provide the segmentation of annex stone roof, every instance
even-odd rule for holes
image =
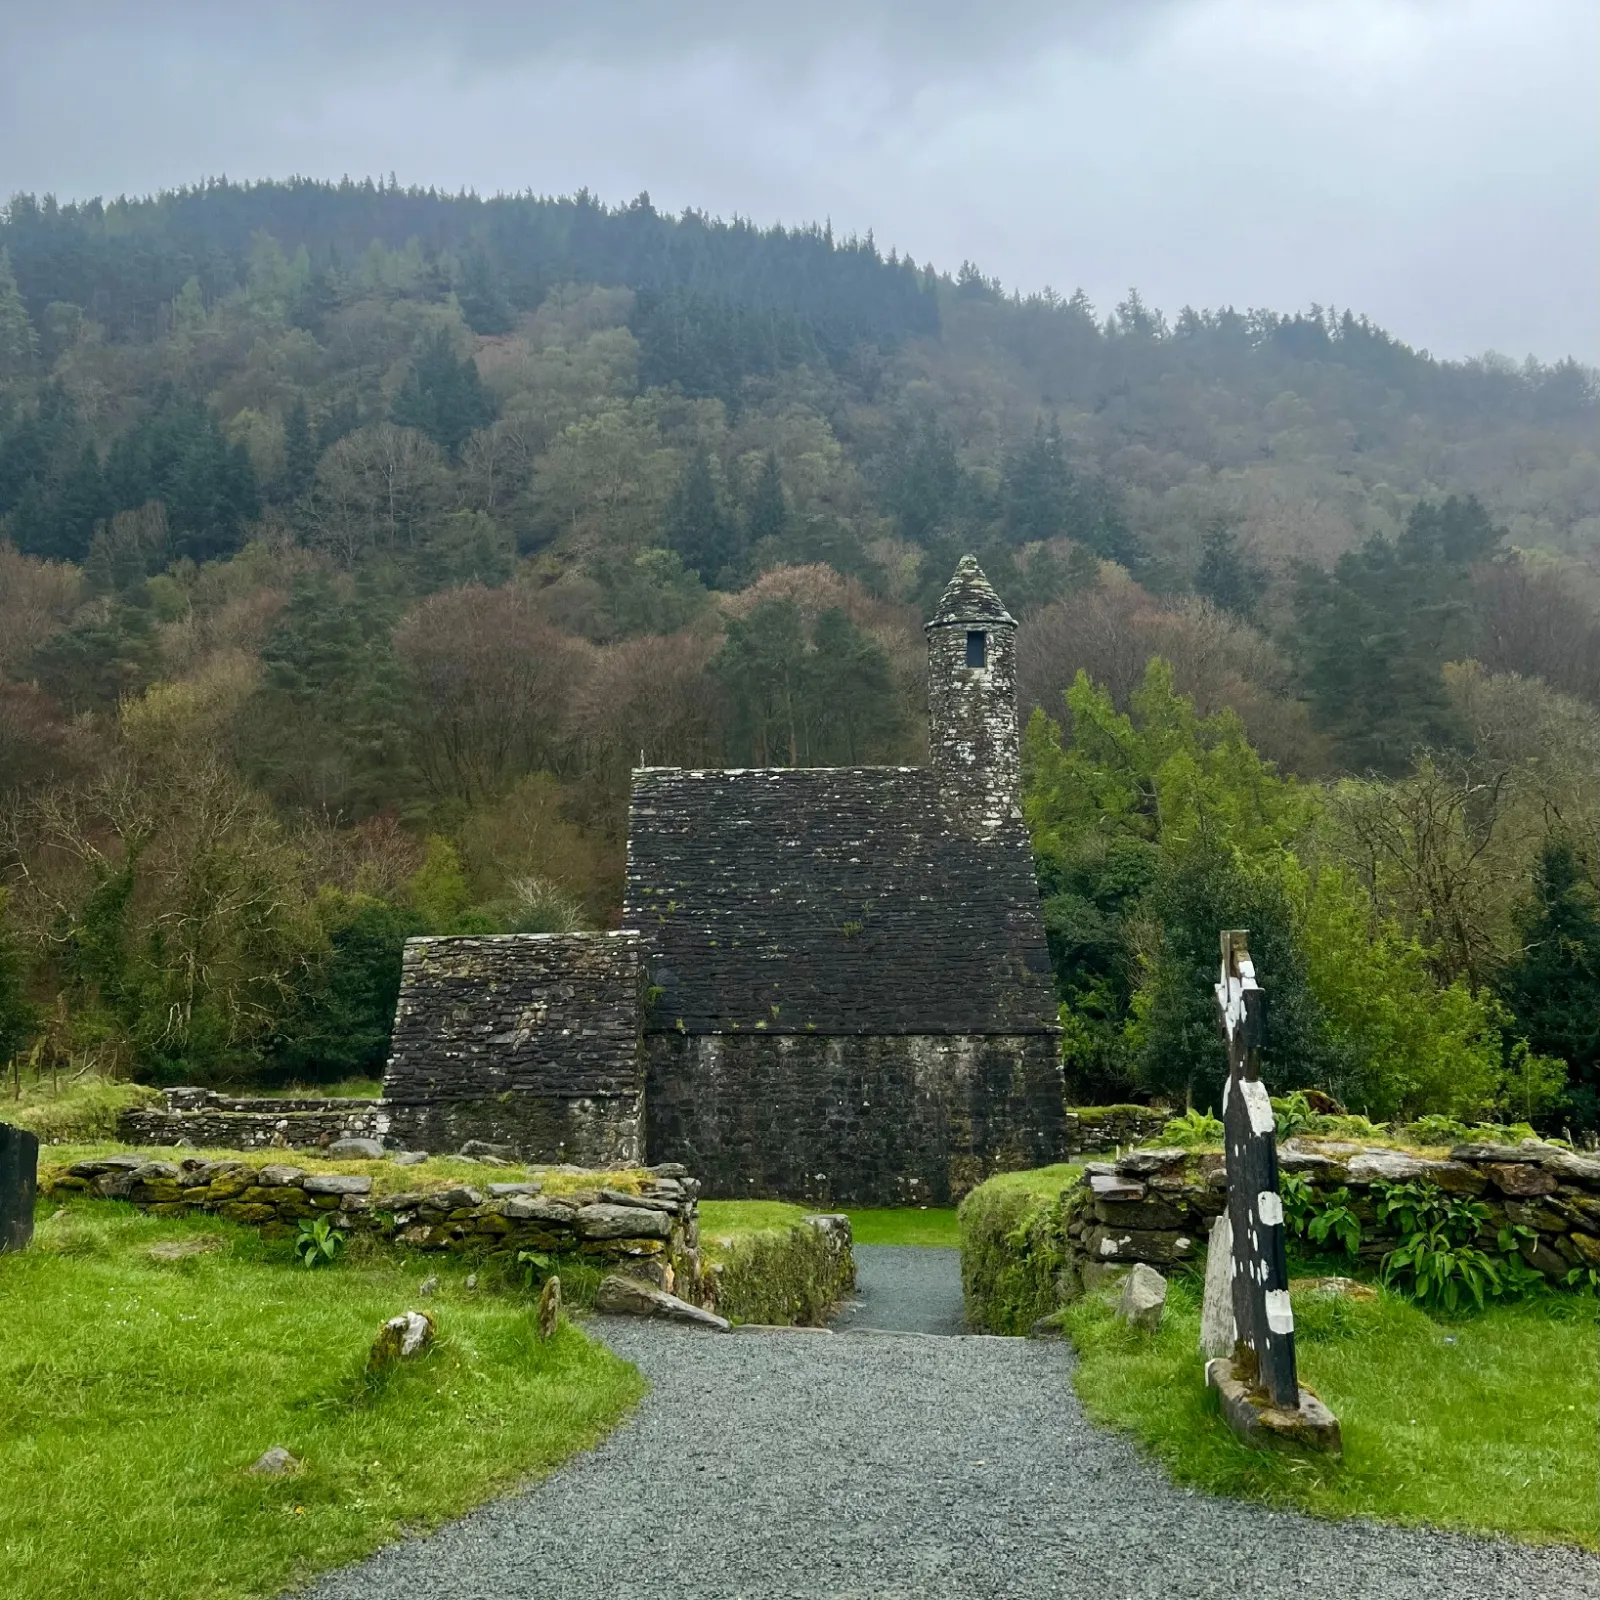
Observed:
[[[647,1031],[851,1034],[1021,1034],[1054,1032],[1056,1012],[1029,840],[1020,821],[983,841],[959,836],[942,823],[934,772],[923,768],[698,770],[652,767],[633,773],[625,925],[639,930],[651,1003],[646,1012]]]

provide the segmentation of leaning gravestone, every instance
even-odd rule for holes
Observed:
[[[1207,1382],[1218,1390],[1224,1414],[1234,1431],[1252,1445],[1283,1444],[1336,1453],[1341,1449],[1339,1424],[1323,1403],[1298,1383],[1274,1112],[1258,1065],[1264,1030],[1264,997],[1241,929],[1221,932],[1221,971],[1215,994],[1230,1067],[1223,1094],[1231,1312],[1234,1338],[1231,1356],[1207,1361]]]
[[[26,1248],[32,1237],[37,1184],[38,1139],[30,1132],[0,1122],[0,1253]]]

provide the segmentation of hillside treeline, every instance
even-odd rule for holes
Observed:
[[[1600,1023],[1597,386],[1582,367],[1437,362],[1349,312],[1155,312],[1134,295],[1106,313],[1077,296],[1013,296],[969,263],[953,277],[823,229],[775,230],[575,199],[450,197],[389,184],[210,186],[148,200],[72,206],[18,196],[0,219],[0,787],[4,794],[0,1057],[59,1071],[97,1065],[157,1079],[311,1081],[377,1070],[407,933],[604,925],[618,910],[628,770],[644,763],[837,764],[919,761],[925,738],[922,619],[962,553],[973,550],[1021,620],[1028,793],[1076,1093],[1211,1098],[1218,1070],[1207,988],[1217,925],[1251,925],[1275,999],[1273,1073],[1386,1115],[1443,1114],[1594,1126]]]

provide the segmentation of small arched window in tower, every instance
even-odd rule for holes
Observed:
[[[966,666],[970,668],[982,668],[986,666],[986,649],[987,637],[985,632],[980,630],[968,630],[966,637]]]

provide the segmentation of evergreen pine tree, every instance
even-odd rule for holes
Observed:
[[[1247,620],[1251,619],[1267,584],[1267,574],[1240,549],[1233,529],[1225,520],[1217,519],[1210,524],[1203,535],[1201,560],[1195,576],[1195,591],[1217,606]]]
[[[663,532],[667,546],[678,553],[687,567],[697,573],[708,587],[716,587],[724,574],[732,575],[740,554],[736,526],[722,509],[708,453],[701,447],[693,452],[663,514]]]
[[[787,528],[788,514],[779,462],[775,451],[768,451],[754,489],[749,508],[749,528],[752,542],[781,538]]]
[[[497,404],[482,382],[475,363],[469,358],[456,358],[449,330],[440,329],[414,360],[406,381],[394,401],[391,414],[394,423],[421,431],[454,456],[472,433],[492,422],[497,414]]]
[[[318,453],[311,431],[307,409],[303,399],[297,397],[285,420],[283,489],[284,499],[297,500],[309,492],[315,477]]]
[[[457,289],[457,298],[469,327],[479,335],[498,335],[508,333],[514,325],[513,310],[502,290],[493,266],[484,248],[480,245],[469,253],[463,267],[462,279]]]
[[[20,293],[7,250],[0,246],[0,385],[23,380],[32,375],[37,351],[37,338]]]
[[[1532,897],[1521,920],[1522,953],[1503,975],[1500,992],[1515,1017],[1517,1028],[1534,1052],[1566,1060],[1569,1074],[1568,1102],[1575,1124],[1589,1129],[1600,1125],[1600,910],[1593,887],[1586,881],[1570,845],[1554,839],[1542,851]]]

